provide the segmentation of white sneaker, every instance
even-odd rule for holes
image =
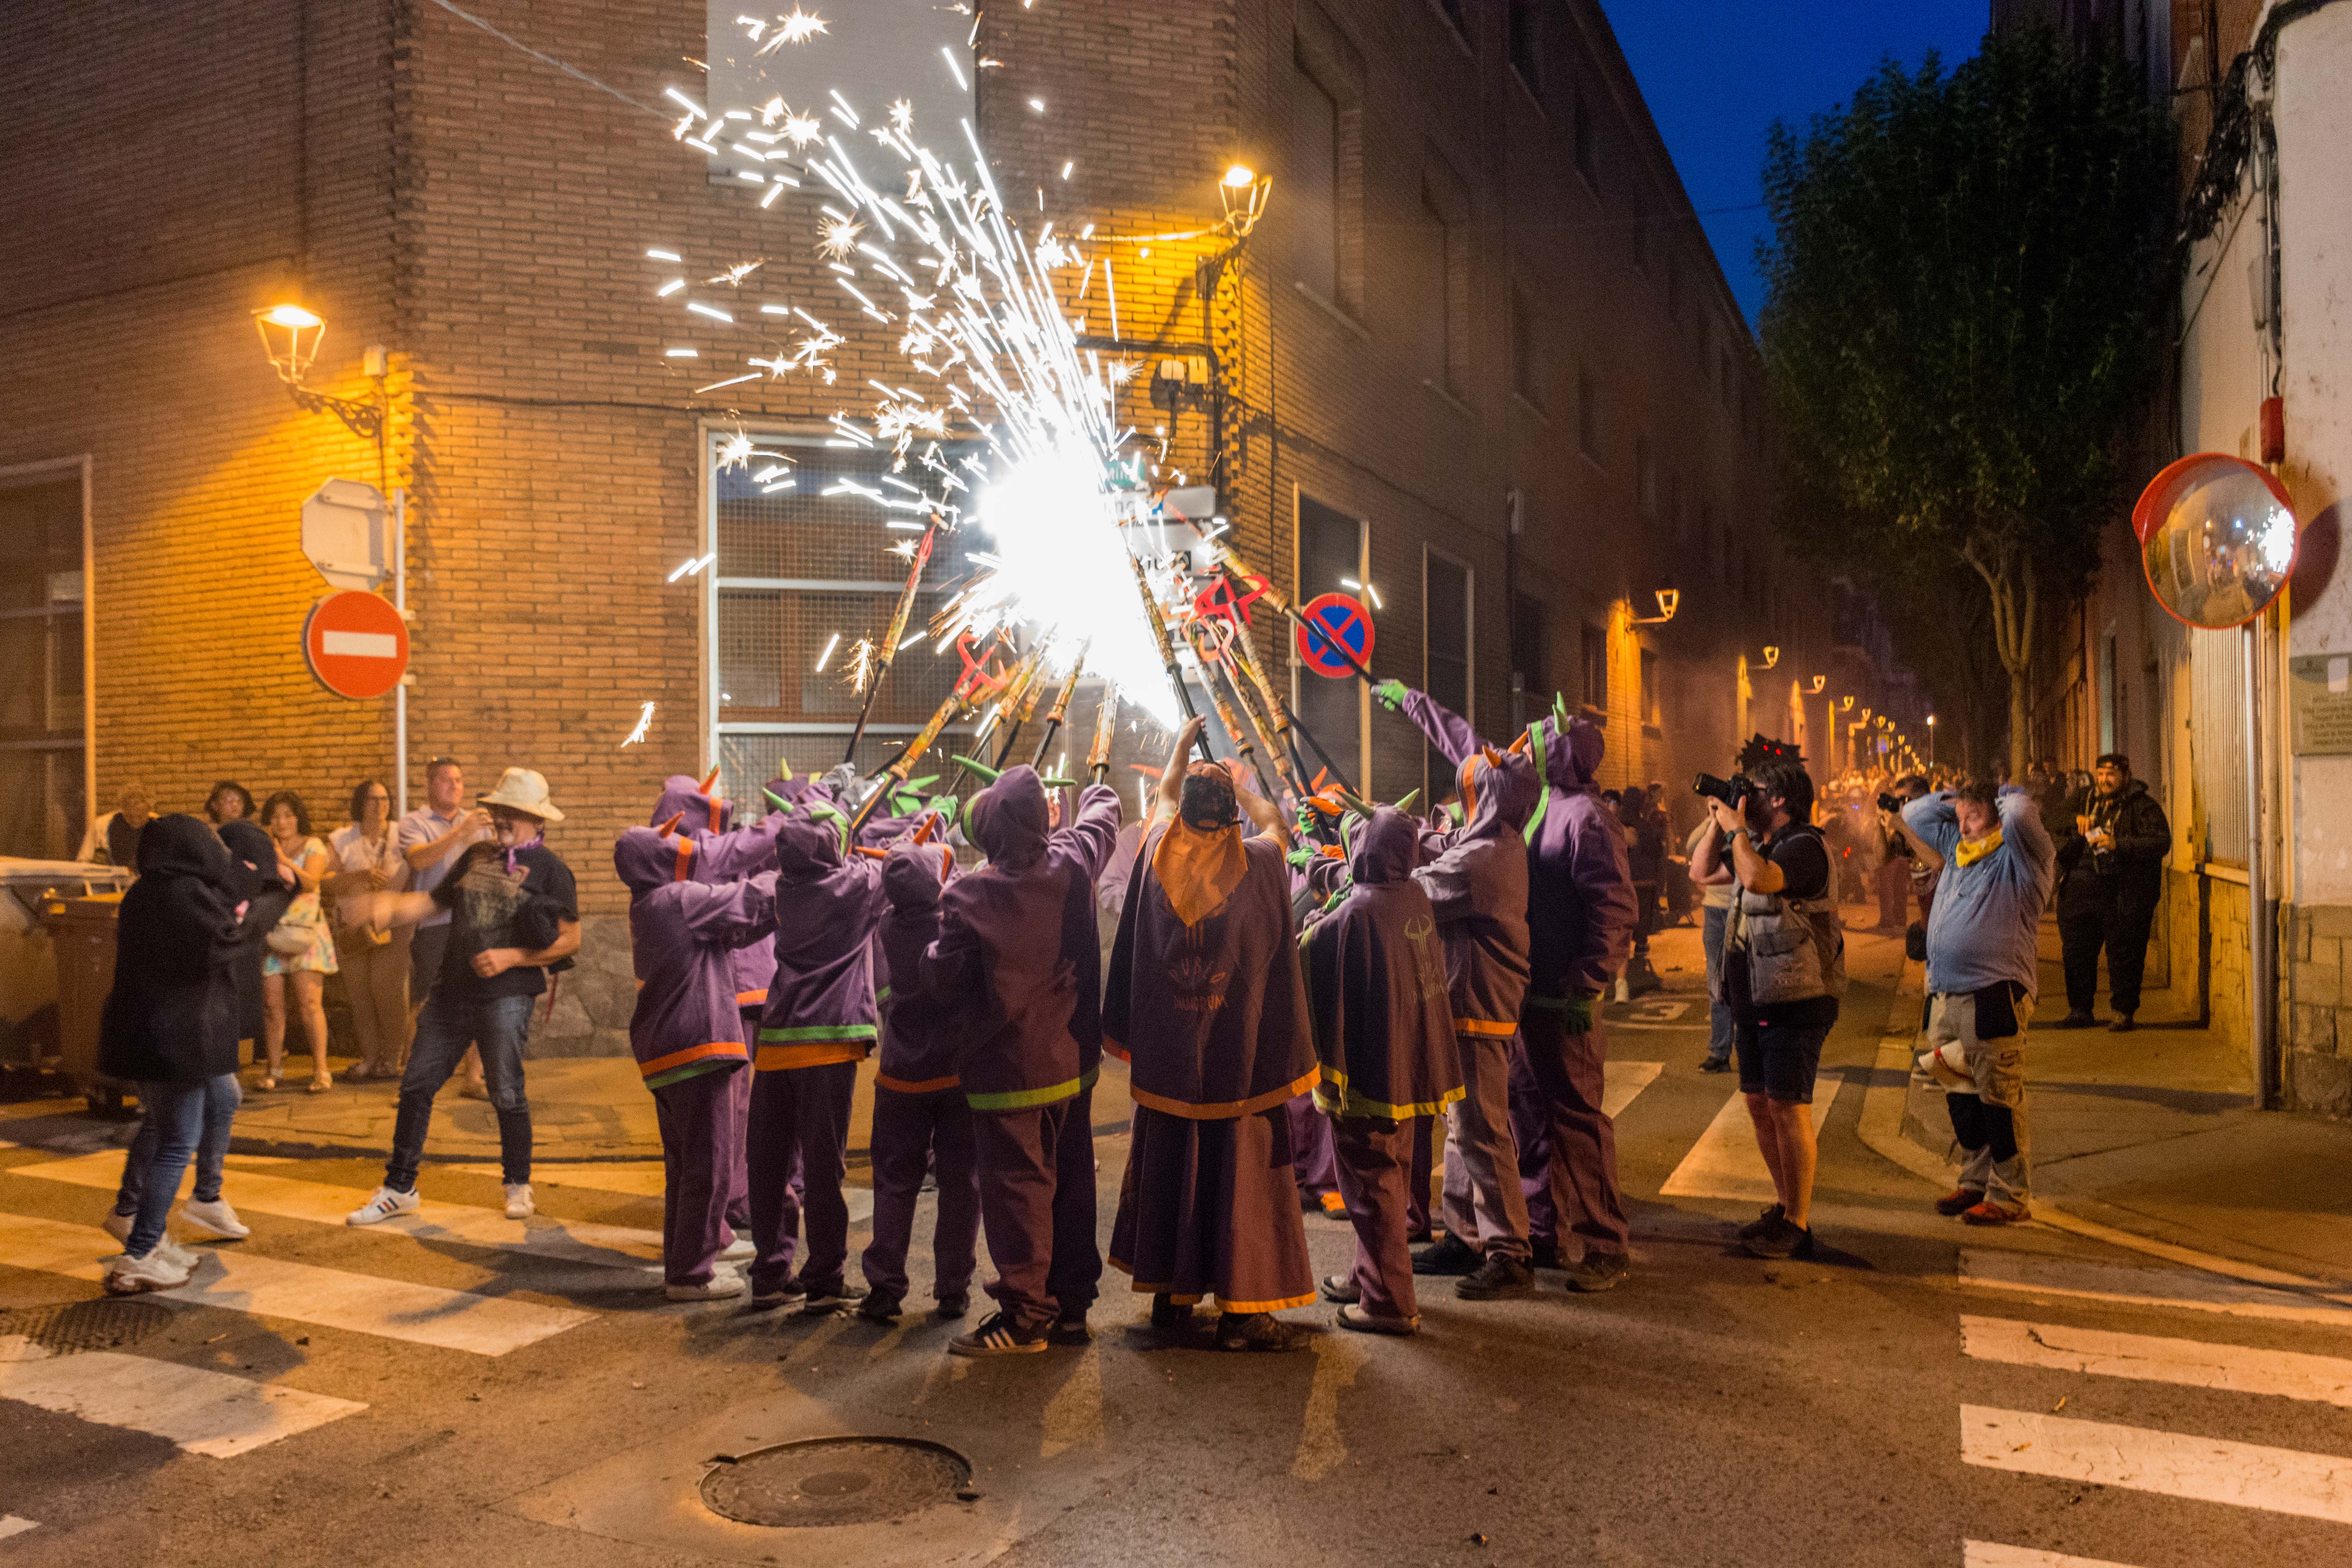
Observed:
[[[102,1223],[102,1228],[118,1242],[127,1243],[136,1221],[136,1214],[125,1215],[110,1209]]]
[[[348,1215],[345,1223],[352,1226],[373,1226],[397,1215],[415,1213],[419,1207],[419,1198],[414,1191],[400,1192],[381,1185],[366,1203]]]
[[[201,1260],[201,1256],[179,1245],[166,1234],[157,1244],[155,1253],[164,1258],[175,1267],[184,1268],[191,1276]]]
[[[734,1262],[751,1258],[756,1256],[757,1249],[756,1245],[751,1237],[740,1235],[716,1255],[719,1261]]]
[[[691,1301],[730,1299],[743,1294],[748,1286],[740,1274],[725,1268],[715,1268],[709,1280],[702,1284],[669,1284],[665,1286],[665,1295],[670,1301]]]
[[[189,1201],[183,1204],[178,1212],[181,1219],[217,1237],[231,1239],[243,1239],[250,1235],[249,1227],[243,1224],[232,1207],[222,1198],[209,1202]]]
[[[530,1184],[505,1184],[505,1217],[514,1221],[530,1218],[535,1211],[532,1189]]]
[[[107,1293],[120,1295],[172,1289],[187,1283],[192,1269],[171,1259],[160,1245],[144,1258],[135,1258],[121,1254],[109,1261],[103,1283]]]

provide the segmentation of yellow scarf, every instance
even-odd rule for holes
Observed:
[[[1241,884],[1247,871],[1247,858],[1238,826],[1206,831],[1192,828],[1180,818],[1172,818],[1152,857],[1151,870],[1178,917],[1188,928],[1218,912]]]
[[[2001,847],[2003,835],[1997,826],[1990,835],[1981,839],[1972,841],[1964,838],[1957,845],[1954,858],[1958,867],[1965,868],[1988,856]]]

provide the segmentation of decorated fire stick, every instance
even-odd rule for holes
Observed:
[[[1084,669],[1086,658],[1092,644],[1083,644],[1046,719],[1045,730],[1039,740],[1031,762],[1032,768],[1041,768],[1051,747],[1064,724],[1070,703]]]
[[[1197,715],[1181,669],[1162,610],[1151,590],[1141,561],[1130,558],[1136,582],[1157,648],[1184,718],[1188,722]],[[1215,761],[1204,729],[1197,741],[1203,761]]]
[[[870,674],[863,704],[845,753],[844,763],[854,763],[856,747],[866,729],[875,700],[889,672],[900,642],[905,638],[906,628],[940,526],[936,519],[926,530],[914,552],[912,564],[879,650],[879,665]]]
[[[1250,766],[1261,790],[1270,797],[1276,794],[1249,734],[1217,681],[1218,664],[1210,649],[1203,647],[1203,639],[1213,642],[1213,633],[1197,618],[1187,624],[1186,632],[1202,671],[1203,686],[1236,753]]]
[[[883,801],[908,778],[915,763],[922,756],[970,700],[971,689],[961,680],[919,731],[896,757],[872,776],[878,781],[853,816],[847,832],[852,839]],[[976,688],[979,670],[974,669],[972,686]]]
[[[1295,796],[1303,798],[1307,792],[1285,745],[1277,739],[1278,731],[1263,716],[1255,697],[1241,675],[1236,659],[1228,647],[1219,658],[1218,671],[1230,688],[1237,708],[1255,733],[1260,750],[1272,763],[1277,774]]]
[[[1351,671],[1369,685],[1377,682],[1367,667],[1334,637],[1305,618],[1294,604],[1265,578],[1251,571],[1232,548],[1218,539],[1208,542],[1219,565],[1248,587],[1253,587],[1286,619],[1333,648]]]
[[[1105,784],[1110,768],[1109,754],[1115,733],[1118,697],[1115,682],[1106,680],[1100,700],[1094,733],[1088,753],[1089,781],[1096,784]]]
[[[1040,659],[1031,668],[1030,678],[1021,694],[1018,709],[1000,747],[995,764],[1000,769],[1008,765],[1013,746],[1041,701],[1045,689],[1042,648]]]
[[[1349,784],[1347,775],[1276,694],[1246,624],[1237,613],[1234,619],[1235,635],[1234,649],[1292,758],[1297,782],[1303,784],[1308,775],[1305,752],[1297,745],[1300,739],[1320,758],[1326,770],[1343,785]],[[1218,563],[1238,579],[1238,586],[1255,590],[1296,621],[1298,616],[1265,579],[1255,577],[1229,548],[1213,540],[1210,545],[1223,558]]]

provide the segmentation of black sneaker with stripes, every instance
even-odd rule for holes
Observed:
[[[992,1313],[972,1331],[951,1340],[948,1348],[951,1354],[977,1357],[1042,1352],[1048,1348],[1047,1331],[1043,1328],[1023,1331],[1016,1327],[1004,1312]]]

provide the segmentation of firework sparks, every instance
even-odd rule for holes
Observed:
[[[737,24],[744,26],[751,41],[760,46],[757,54],[764,56],[787,44],[801,44],[829,30],[827,22],[819,16],[806,12],[797,4],[791,13],[776,16],[772,22],[748,16],[738,16]]]
[[[705,285],[724,285],[740,288],[743,279],[765,265],[765,258],[748,262],[737,264],[729,268],[721,273],[703,279]]]
[[[860,238],[865,232],[865,226],[846,217],[828,219],[821,226],[817,254],[831,261],[843,264],[857,250]]]
[[[862,696],[872,675],[876,649],[872,640],[861,638],[853,646],[848,661],[848,679],[854,691]],[[911,557],[912,546],[909,541],[907,553]]]
[[[656,701],[647,700],[643,703],[640,714],[633,730],[621,744],[625,747],[643,742],[646,738],[656,707]]]

